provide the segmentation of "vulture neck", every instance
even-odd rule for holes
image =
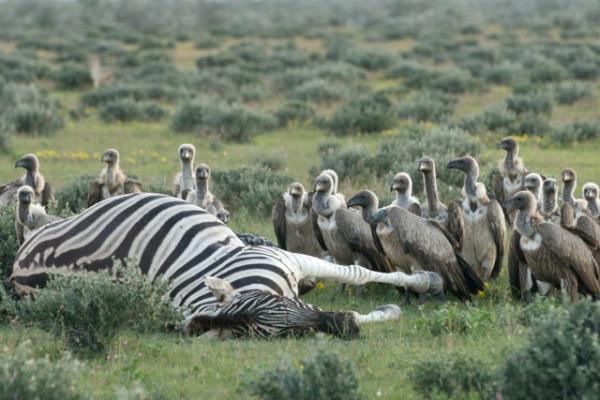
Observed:
[[[478,172],[474,168],[470,168],[468,172],[465,174],[464,185],[464,189],[467,196],[471,199],[477,199],[477,184]]]
[[[411,191],[407,190],[403,192],[398,191],[397,196],[397,204],[402,208],[408,208],[411,202]]]
[[[181,160],[181,170],[182,178],[187,179],[193,179],[193,164],[192,160]]]
[[[330,207],[330,200],[332,196],[330,191],[329,193],[317,192],[314,196],[313,201],[313,205],[317,214],[321,215],[328,218],[332,215],[334,211]]]
[[[36,166],[31,169],[28,169],[25,176],[25,183],[29,186],[31,187],[37,192],[39,188],[37,187],[36,183],[38,176],[38,170],[39,170],[37,166]]]
[[[531,193],[534,195],[535,199],[539,202],[542,200],[542,196],[541,187],[538,187],[530,189]]]
[[[556,192],[551,192],[553,193],[546,193],[544,194],[543,205],[542,209],[545,214],[549,214],[553,212],[557,209],[557,196]]]
[[[589,211],[595,216],[599,214],[598,198],[590,200],[587,203]]]
[[[202,201],[206,196],[208,193],[208,179],[197,179],[196,182],[196,196],[198,201]]]
[[[291,196],[290,205],[291,208],[293,213],[298,213],[298,212],[305,202],[303,200],[304,194],[300,196]]]
[[[107,164],[106,173],[106,183],[107,185],[111,190],[118,186],[121,182],[119,182],[119,177],[121,173],[118,162],[117,162],[113,164]]]
[[[520,234],[529,238],[533,238],[536,232],[532,222],[532,218],[535,214],[535,209],[529,208],[527,209],[519,210],[516,220],[516,228]]]
[[[386,208],[378,210],[378,206],[379,204],[377,199],[373,199],[368,205],[362,206],[362,215],[364,220],[371,225],[375,225],[383,221],[387,216],[387,212]]]
[[[563,202],[575,206],[575,200],[573,196],[574,191],[576,184],[576,180],[571,180],[564,183],[562,197]]]
[[[29,219],[30,215],[30,205],[28,204],[26,205],[20,202],[19,201],[17,208],[17,217],[19,221],[22,225],[26,225]]]
[[[518,152],[519,150],[517,145],[513,149],[507,150],[505,160],[505,170],[509,173],[511,174],[515,173],[517,157],[518,157]]]
[[[437,188],[435,168],[434,170],[424,173],[425,187],[426,194],[428,205],[429,211],[431,215],[436,215],[438,211],[439,200]]]

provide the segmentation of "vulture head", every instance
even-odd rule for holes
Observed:
[[[305,192],[305,190],[302,184],[297,182],[294,182],[289,186],[288,191],[289,195],[296,199],[301,199]]]
[[[447,168],[452,169],[456,169],[462,171],[466,174],[470,174],[479,175],[479,166],[477,161],[473,157],[469,156],[465,156],[451,161],[447,164]]]
[[[199,182],[203,181],[207,181],[210,175],[210,167],[206,164],[201,164],[196,167],[195,173],[196,181]]]
[[[431,157],[427,156],[425,156],[420,159],[418,163],[419,165],[419,171],[423,173],[430,173],[435,172],[435,165],[434,161]]]
[[[23,185],[18,189],[17,194],[17,198],[20,205],[23,205],[27,207],[31,204],[35,196],[35,194],[34,189],[27,185]]]
[[[228,224],[230,220],[230,213],[229,211],[225,209],[222,209],[218,211],[216,216],[217,216],[218,219],[225,224]]]
[[[332,189],[332,194],[336,194],[338,190],[338,186],[339,180],[338,174],[332,169],[326,169],[321,172],[321,174],[326,174],[330,176],[332,180],[333,184]]]
[[[33,172],[38,170],[39,166],[39,161],[37,157],[33,154],[27,154],[24,156],[15,163],[15,168],[23,168],[29,172]]]
[[[588,201],[593,201],[597,199],[598,199],[599,193],[599,188],[597,184],[589,182],[591,183],[586,183],[583,187],[583,194],[584,198]]]
[[[356,207],[356,206],[360,207],[364,210],[374,210],[378,208],[378,200],[376,195],[372,191],[364,190],[359,192],[350,199],[347,203],[347,207]]]
[[[543,185],[543,190],[544,194],[548,195],[552,195],[558,192],[558,182],[553,178],[548,178],[544,180]]]
[[[179,146],[178,152],[180,160],[184,163],[188,163],[193,162],[195,155],[195,147],[191,144],[183,144]]]
[[[108,149],[103,152],[101,159],[101,163],[102,162],[106,163],[109,166],[117,166],[119,163],[119,152],[115,149]]]
[[[529,173],[525,178],[524,180],[524,184],[525,188],[534,193],[536,193],[541,189],[542,185],[542,179],[540,175],[536,173]]]
[[[504,138],[498,143],[496,144],[496,148],[498,149],[502,149],[508,152],[512,152],[518,149],[518,144],[515,138],[509,136]]]
[[[537,206],[537,202],[534,196],[531,192],[527,191],[519,191],[508,200],[505,203],[505,207],[509,210],[534,210]]]
[[[571,168],[567,168],[562,171],[561,175],[563,183],[573,182],[576,181],[577,177],[576,172],[572,169]]]
[[[403,193],[412,194],[412,181],[410,175],[404,172],[400,172],[394,176],[390,189],[390,191],[396,191],[399,193]]]
[[[315,180],[314,188],[314,192],[318,193],[327,194],[333,194],[334,183],[332,178],[329,174],[325,173],[321,173]]]

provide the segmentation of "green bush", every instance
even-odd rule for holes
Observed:
[[[438,336],[444,334],[453,334],[468,335],[474,333],[484,333],[494,326],[494,314],[488,310],[472,307],[466,307],[460,304],[447,304],[426,315],[421,314],[416,322],[416,326],[421,331],[425,330],[434,336]]]
[[[136,101],[130,98],[125,98],[106,103],[99,108],[99,114],[101,119],[106,122],[126,122],[140,119],[141,115],[141,110]]]
[[[413,77],[420,74],[423,70],[423,66],[421,64],[411,61],[401,61],[390,68],[387,74],[388,78],[392,78],[392,79]]]
[[[334,82],[330,82],[320,79],[314,79],[301,84],[290,92],[288,97],[293,100],[316,102],[329,102],[341,100],[347,96],[347,91],[344,85]]]
[[[477,85],[474,79],[468,73],[458,70],[450,70],[437,74],[432,80],[429,85],[430,89],[437,90],[447,93],[454,94],[460,94],[468,91],[472,91],[476,89]]]
[[[91,85],[92,82],[89,69],[84,66],[76,64],[63,64],[59,70],[54,75],[54,80],[59,88],[62,89],[72,90],[77,89]]]
[[[251,158],[251,165],[260,166],[265,167],[273,171],[280,171],[285,167],[287,155],[281,153],[281,151],[272,151],[270,152],[261,152],[253,154]]]
[[[4,119],[0,119],[0,151],[4,151],[8,150],[11,146],[13,141],[13,136],[15,132],[14,125],[13,123]]]
[[[597,62],[596,63],[584,60],[576,60],[571,64],[569,65],[568,70],[572,77],[576,79],[592,81],[596,80],[600,75],[600,70]]]
[[[213,36],[204,36],[195,41],[195,47],[199,49],[211,49],[219,47],[221,43],[218,39]]]
[[[551,114],[553,107],[553,102],[551,97],[546,94],[538,93],[540,94],[516,94],[506,99],[507,109],[518,115],[527,113],[544,114]]]
[[[302,400],[322,399],[341,400],[352,400],[359,399],[357,371],[355,367],[351,362],[341,359],[338,355],[329,353],[319,353],[302,361],[300,367],[294,367],[289,361],[281,363],[277,368],[262,372],[259,377],[247,383],[245,389],[251,395],[263,400],[295,399]]]
[[[457,398],[466,399],[473,399],[477,398],[486,399],[494,398],[496,382],[495,370],[493,365],[482,361],[470,355],[458,353],[451,353],[438,356],[434,359],[428,359],[414,363],[410,372],[410,376],[413,388],[424,398],[447,399]]]
[[[533,64],[529,69],[529,77],[532,82],[537,83],[544,83],[560,81],[565,77],[566,73],[565,69],[559,64],[551,60],[538,60],[538,61],[533,63]]]
[[[314,109],[306,103],[301,101],[288,101],[280,108],[275,112],[275,116],[277,119],[279,127],[285,127],[292,122],[308,122],[314,119],[316,114]]]
[[[168,116],[168,112],[164,108],[157,104],[153,102],[148,101],[145,101],[138,103],[140,109],[140,113],[143,120],[154,121],[158,121]]]
[[[323,169],[332,169],[336,171],[340,180],[352,177],[354,180],[361,175],[369,173],[368,166],[371,156],[367,148],[362,145],[353,145],[342,148],[339,143],[325,143],[319,145],[319,155],[320,163],[318,169],[310,172],[314,175]]]
[[[333,115],[326,123],[327,128],[336,135],[346,135],[356,133],[377,133],[391,128],[394,124],[394,115],[391,102],[383,93],[377,93],[360,96],[351,100],[346,104],[337,109]]]
[[[543,136],[551,132],[552,128],[546,118],[538,114],[529,112],[525,114],[520,117],[515,128],[515,131],[524,134],[535,136]]]
[[[24,342],[15,348],[0,348],[0,399],[62,399],[66,400],[86,398],[76,387],[76,380],[83,368],[81,364],[67,355],[52,362],[47,355],[41,358],[34,357],[30,349],[32,346],[32,342]]]
[[[2,238],[0,241],[0,285],[4,285],[7,279],[12,273],[13,264],[15,256],[19,247],[16,235],[15,226],[15,220],[16,212],[14,204],[0,207],[0,237]]]
[[[484,124],[489,131],[509,134],[515,131],[518,123],[516,115],[511,111],[510,111],[503,105],[492,107],[486,110],[483,115]]]
[[[81,98],[81,102],[83,106],[92,107],[98,107],[102,105],[126,98],[131,98],[137,101],[144,100],[149,100],[172,101],[186,96],[186,91],[177,87],[173,87],[160,83],[139,83],[135,84],[124,84],[109,86],[105,86],[86,93]]]
[[[215,170],[211,172],[213,179],[213,193],[221,199],[227,209],[232,212],[238,209],[246,208],[253,213],[264,216],[268,216],[275,201],[286,189],[290,182],[293,182],[293,178],[273,171],[265,166],[250,166],[224,171]]]
[[[0,93],[0,119],[4,120],[5,126],[12,126],[17,133],[41,134],[49,134],[63,126],[63,121],[58,112],[58,107],[56,103],[50,99],[34,85],[20,85],[8,83],[2,87]]]
[[[74,275],[58,275],[49,281],[46,288],[37,293],[35,299],[25,298],[17,306],[17,316],[20,321],[45,329],[66,340],[67,345],[75,351],[83,351],[98,352],[104,350],[120,329],[126,328],[141,332],[161,330],[180,322],[180,316],[168,302],[166,295],[168,289],[167,284],[159,280],[153,284],[133,265],[126,266],[116,263],[113,269],[117,276],[118,281],[108,274],[103,272]]]
[[[77,177],[66,183],[61,189],[57,191],[55,196],[56,200],[56,209],[60,211],[66,210],[74,213],[78,213],[87,207],[87,197],[90,185],[96,178],[96,176],[85,174]]]
[[[558,309],[533,326],[529,342],[524,346],[508,356],[501,372],[502,382],[502,394],[505,398],[516,399],[595,399],[600,391],[600,304],[587,300],[577,304]]]
[[[456,100],[448,96],[437,94],[425,93],[413,99],[401,102],[398,106],[397,113],[400,118],[408,119],[412,119],[419,122],[429,121],[434,122],[440,122],[452,115],[454,111]]]
[[[593,94],[593,89],[587,84],[582,82],[575,81],[571,82],[563,82],[555,86],[553,91],[556,102],[560,104],[567,105],[573,104],[581,99],[591,97]]]
[[[600,136],[600,122],[594,121],[582,121],[580,122],[575,122],[566,124],[554,129],[551,134],[552,139],[560,143],[565,144],[574,142],[591,140]]]
[[[502,63],[504,64],[494,65],[489,67],[483,70],[482,75],[483,79],[489,83],[500,85],[508,85],[516,81],[522,73],[523,71],[521,67],[517,65],[509,63]]]

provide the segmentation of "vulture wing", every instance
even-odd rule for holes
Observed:
[[[520,240],[521,236],[517,230],[513,228],[508,255],[508,264],[509,284],[514,298],[521,298],[525,296],[527,289],[526,287],[527,283],[527,263],[524,255],[520,247]]]
[[[54,191],[51,185],[46,181],[42,192],[42,204],[43,206],[47,206],[55,201]]]
[[[597,263],[592,252],[585,242],[576,235],[565,229],[555,224],[545,222],[536,226],[536,229],[541,236],[546,246],[560,259],[575,272],[585,286],[588,292],[594,295],[600,294],[600,268]]]
[[[140,182],[130,178],[129,179],[128,177],[124,183],[124,192],[125,194],[136,193],[141,193],[142,191],[142,185]]]
[[[8,205],[10,204],[14,204],[16,200],[16,195],[18,190],[23,184],[23,178],[18,179],[13,181],[0,187],[0,206]]]
[[[561,225],[564,226],[573,226],[575,222],[575,213],[573,207],[568,203],[564,203],[561,208]]]
[[[416,202],[414,202],[408,207],[408,211],[418,216],[422,216],[422,212],[420,204]]]
[[[350,246],[353,251],[363,254],[368,259],[376,265],[382,264],[376,262],[377,258],[383,256],[378,250],[375,243],[374,237],[371,231],[371,226],[363,219],[361,214],[357,210],[342,208],[337,210],[334,217],[337,225],[338,231],[343,238]]]
[[[272,221],[275,234],[276,235],[279,247],[285,250],[286,248],[286,230],[285,207],[285,202],[282,196],[277,201],[273,206],[272,211]]]
[[[448,218],[447,229],[452,235],[454,239],[459,245],[459,249],[462,248],[462,245],[464,237],[464,212],[461,205],[456,201],[449,203],[447,210],[448,214]]]
[[[92,182],[88,191],[87,203],[87,207],[90,207],[99,202],[103,200],[102,189],[102,184],[96,181],[95,180],[94,182]]]
[[[19,245],[23,244],[25,238],[24,237],[24,226],[21,224],[15,219],[15,229],[17,240]]]
[[[224,207],[222,203],[217,197],[213,195],[213,205],[216,209],[217,211],[218,212],[224,209]]]
[[[499,203],[495,200],[490,200],[487,207],[487,215],[488,225],[493,238],[496,251],[496,257],[490,277],[494,279],[498,277],[501,271],[504,252],[504,243],[506,232],[506,230],[503,212]]]
[[[310,212],[311,222],[317,241],[322,249],[325,251],[329,251],[328,250],[318,224],[318,215],[315,210],[311,208]]]

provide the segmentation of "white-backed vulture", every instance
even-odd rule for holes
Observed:
[[[272,208],[272,221],[279,247],[285,250],[313,256],[320,258],[324,257],[325,253],[319,244],[315,235],[310,214],[312,203],[312,194],[306,192],[301,183],[295,182],[290,185],[287,192],[282,195]]]
[[[464,224],[462,208],[457,202],[451,202],[448,207],[439,201],[437,186],[436,169],[434,160],[428,156],[424,156],[419,161],[419,170],[423,175],[425,192],[427,201],[421,205],[421,216],[425,218],[431,219],[441,224],[453,237],[461,247],[464,239]]]
[[[100,161],[107,165],[101,172],[97,180],[91,184],[88,192],[87,205],[89,207],[105,199],[124,194],[134,193],[138,193],[142,191],[142,187],[141,183],[133,179],[127,177],[120,168],[119,163],[120,155],[116,149],[108,149],[103,153]]]
[[[543,179],[541,175],[537,173],[533,172],[526,175],[524,179],[524,189],[530,191],[534,196],[538,205],[538,210],[541,210],[543,199],[543,190],[542,192]]]
[[[181,171],[177,173],[174,179],[174,196],[186,200],[187,195],[195,190],[195,180],[193,167],[195,155],[195,147],[191,144],[183,144],[179,146],[178,153],[181,165]]]
[[[216,216],[227,217],[225,220],[228,220],[229,215],[222,212],[224,208],[220,200],[209,191],[208,182],[210,178],[210,167],[206,164],[199,164],[195,170],[195,189],[187,194],[186,202],[199,206],[212,215]],[[221,221],[225,223],[223,219]]]
[[[348,202],[348,206],[361,206],[363,213],[363,219],[375,228],[375,235],[377,235],[384,250],[394,264],[396,257],[400,256],[400,262],[407,261],[413,271],[420,269],[436,273],[442,278],[445,289],[465,301],[470,300],[472,294],[476,294],[484,288],[483,283],[474,270],[461,255],[451,235],[437,222],[420,217],[409,211],[396,206],[390,206],[378,210],[378,199],[373,192],[365,190],[358,193]]]
[[[321,170],[321,174],[325,174],[329,175],[332,179],[333,185],[332,190],[332,194],[339,198],[339,200],[345,203],[345,196],[341,193],[339,191],[339,179],[338,175],[336,171],[332,169],[326,169],[322,171]]]
[[[562,198],[561,215],[561,221],[564,226],[575,225],[579,216],[587,213],[587,202],[582,199],[577,199],[574,197],[575,189],[577,185],[577,174],[572,168],[566,168],[561,173],[563,184]]]
[[[17,194],[17,207],[15,221],[15,227],[17,239],[19,244],[22,244],[30,233],[32,231],[54,221],[60,220],[61,218],[56,216],[48,215],[44,207],[37,204],[33,204],[36,196],[34,189],[27,185],[19,187]]]
[[[589,182],[584,185],[582,190],[584,198],[587,202],[587,208],[590,214],[596,221],[600,221],[600,210],[599,189],[598,185],[591,182]]]
[[[54,200],[54,192],[51,186],[45,179],[43,175],[39,172],[40,164],[38,158],[33,154],[27,154],[15,163],[15,168],[20,167],[26,169],[26,174],[14,181],[0,187],[0,206],[10,204],[14,204],[17,198],[17,192],[20,187],[24,185],[28,185],[33,189],[35,194],[33,203],[45,206],[51,204]]]
[[[479,165],[473,157],[465,156],[449,162],[447,167],[451,169],[457,169],[465,173],[465,177],[462,192],[463,196],[462,203],[464,226],[464,238],[462,250],[464,256],[468,263],[475,268],[484,280],[497,278],[501,270],[504,251],[504,240],[506,233],[505,220],[501,207],[497,201],[488,197],[484,184],[477,182],[479,174]]]
[[[393,178],[390,190],[396,192],[396,198],[392,201],[391,206],[397,206],[404,209],[407,209],[416,214],[421,216],[421,207],[417,198],[412,195],[412,188],[413,184],[410,175],[404,172],[399,172]]]
[[[515,247],[516,257],[530,269],[535,278],[551,284],[554,288],[566,290],[572,301],[576,301],[578,293],[591,295],[597,299],[600,295],[600,268],[591,250],[581,237],[557,224],[545,222],[537,210],[536,200],[530,192],[520,191],[507,201],[507,208],[518,210],[515,221],[516,230],[520,233],[519,245]]]
[[[315,229],[315,234],[319,235],[326,249],[338,264],[357,264],[374,270],[385,271],[389,270],[390,264],[384,259],[376,245],[369,225],[363,219],[360,213],[354,209],[348,209],[345,203],[332,193],[333,189],[333,179],[326,173],[322,173],[316,178],[315,183],[313,201],[313,209],[317,215]]]
[[[560,224],[561,220],[559,207],[558,204],[558,182],[553,178],[546,178],[543,183],[543,203],[541,209],[541,214],[545,221]]]
[[[504,137],[496,146],[497,149],[502,149],[506,151],[506,157],[498,164],[498,170],[499,174],[494,175],[492,182],[492,188],[496,199],[502,207],[505,201],[517,192],[523,190],[524,186],[524,178],[529,173],[522,160],[518,155],[519,151],[519,145],[515,138],[511,137]],[[508,222],[512,224],[512,217],[502,208]]]

